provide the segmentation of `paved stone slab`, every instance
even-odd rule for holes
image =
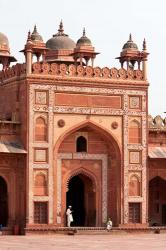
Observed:
[[[108,249],[115,250],[164,250],[166,249],[166,234],[142,234],[120,235],[114,235],[108,234],[110,235],[84,235],[66,236],[62,235],[42,236],[0,236],[0,250],[59,250],[104,250]]]

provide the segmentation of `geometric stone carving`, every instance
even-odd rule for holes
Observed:
[[[138,96],[130,96],[129,99],[129,108],[132,109],[140,109],[140,97]]]
[[[46,105],[47,103],[47,92],[45,91],[36,91],[35,94],[35,103],[38,104]]]
[[[140,155],[140,151],[130,151],[129,154],[129,160],[130,164],[140,164],[140,157],[141,159]]]

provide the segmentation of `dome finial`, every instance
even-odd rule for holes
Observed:
[[[27,42],[31,41],[31,34],[30,30],[28,31]]]
[[[33,33],[37,33],[37,27],[35,23]]]
[[[143,44],[143,51],[146,51],[147,47],[146,46],[146,41],[144,37]]]
[[[129,37],[129,41],[133,42],[132,41],[132,34],[130,32]]]
[[[63,34],[64,31],[62,19],[61,19],[58,31],[60,34]]]
[[[86,35],[85,26],[83,29],[83,37],[87,36]]]

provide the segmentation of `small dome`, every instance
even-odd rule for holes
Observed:
[[[87,37],[86,36],[85,32],[85,28],[84,28],[82,37],[79,39],[78,40],[76,44],[76,46],[92,46],[91,40]]]
[[[62,20],[59,26],[58,33],[54,35],[53,36],[53,37],[46,42],[46,47],[53,50],[57,50],[61,49],[72,50],[74,49],[76,45],[74,41],[70,38],[69,37],[68,35],[64,33],[63,25]]]
[[[3,48],[8,48],[9,50],[9,42],[7,36],[0,32],[0,49]]]
[[[129,41],[128,39],[127,43],[124,44],[123,49],[124,50],[130,49],[131,50],[138,50],[138,48],[137,44],[132,41],[132,37],[130,33],[129,37]]]
[[[38,33],[36,25],[35,24],[34,29],[31,35],[31,40],[34,41],[39,42],[43,42],[43,40],[42,36]]]

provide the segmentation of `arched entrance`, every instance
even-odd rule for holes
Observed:
[[[7,189],[7,185],[5,180],[0,176],[0,225],[4,226],[3,227],[7,226],[8,218],[8,202]]]
[[[162,179],[162,178],[158,176],[149,181],[149,214],[150,224],[153,225],[166,225],[166,191],[165,193],[166,187],[166,180]]]
[[[87,207],[88,199],[89,198],[85,197],[86,191],[82,187],[84,199],[84,206],[86,203],[86,206],[82,212],[86,218],[74,224],[88,226],[104,226],[109,216],[113,219],[113,224],[118,225],[121,221],[121,194],[122,190],[121,179],[121,155],[119,146],[116,139],[106,130],[91,122],[84,122],[67,131],[59,139],[55,146],[55,151],[57,155],[56,159],[57,181],[55,183],[57,190],[56,202],[57,216],[57,223],[66,226],[66,211],[67,205],[73,205],[69,199],[66,194],[66,190],[71,184],[70,190],[74,184],[74,178],[72,184],[72,172],[80,176],[80,174],[87,176],[94,184],[95,196],[92,192],[88,194],[88,197],[92,196],[90,200],[94,200],[92,209]],[[83,179],[83,186],[87,187],[85,179]],[[90,215],[92,213],[91,217],[96,219],[90,219]],[[81,181],[79,181],[80,185],[81,187]],[[66,185],[68,182],[70,185]],[[93,186],[91,183],[89,186]]]
[[[91,179],[83,174],[78,174],[70,179],[68,186],[68,191],[66,194],[66,202],[67,208],[70,204],[72,207],[73,212],[73,216],[74,222],[73,220],[72,226],[95,226],[96,224],[96,195],[93,187],[93,183]]]

